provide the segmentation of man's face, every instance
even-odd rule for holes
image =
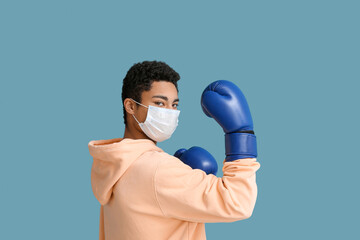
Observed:
[[[146,106],[152,105],[153,106],[165,108],[172,109],[176,110],[179,102],[178,95],[175,85],[173,83],[164,81],[154,81],[150,90],[148,91],[143,91],[141,97],[141,103]],[[137,104],[134,115],[138,120],[140,122],[144,122],[146,118],[148,109],[142,106]]]
[[[178,95],[175,85],[173,83],[165,81],[153,81],[150,91],[143,91],[141,95],[141,104],[142,104],[148,107],[150,105],[163,108],[172,109],[176,110],[179,102]],[[145,122],[147,116],[148,108],[138,104],[129,98],[124,99],[124,105],[127,112],[127,128],[126,132],[124,136],[137,139],[142,138],[149,138],[144,134],[139,125],[132,116],[133,114],[140,123]]]

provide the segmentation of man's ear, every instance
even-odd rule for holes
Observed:
[[[129,98],[126,98],[124,101],[123,105],[124,105],[126,112],[132,115],[133,114],[134,114],[136,106],[136,103]]]

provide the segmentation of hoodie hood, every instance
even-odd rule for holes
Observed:
[[[109,200],[112,193],[113,187],[135,160],[144,153],[148,151],[154,151],[163,152],[163,150],[156,146],[153,141],[146,139],[113,138],[115,139],[99,140],[93,140],[88,143],[88,146],[90,154],[93,158],[93,162],[91,172],[91,182],[93,193],[101,205],[105,205]]]

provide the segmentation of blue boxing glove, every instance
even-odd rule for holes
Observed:
[[[211,174],[216,175],[218,168],[216,160],[213,157],[209,152],[204,149],[200,147],[194,146],[187,150],[183,148],[176,151],[174,155],[176,157],[180,159],[180,160],[194,169],[199,169],[203,170],[207,174]]]
[[[219,80],[208,85],[202,93],[201,102],[202,109],[207,116],[214,118],[223,129],[225,133],[225,149],[226,157],[225,161],[231,161],[244,158],[257,158],[257,149],[256,138],[253,129],[253,123],[248,104],[242,92],[234,83],[226,80]]]

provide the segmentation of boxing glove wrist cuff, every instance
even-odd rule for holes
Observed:
[[[231,132],[234,133],[246,133],[255,134],[253,130],[240,130],[242,131]]]
[[[257,156],[257,151],[256,136],[252,134],[247,133],[243,133],[235,132],[233,133],[229,133],[225,134],[225,145],[226,161],[232,161],[237,159],[246,158],[256,158]]]

